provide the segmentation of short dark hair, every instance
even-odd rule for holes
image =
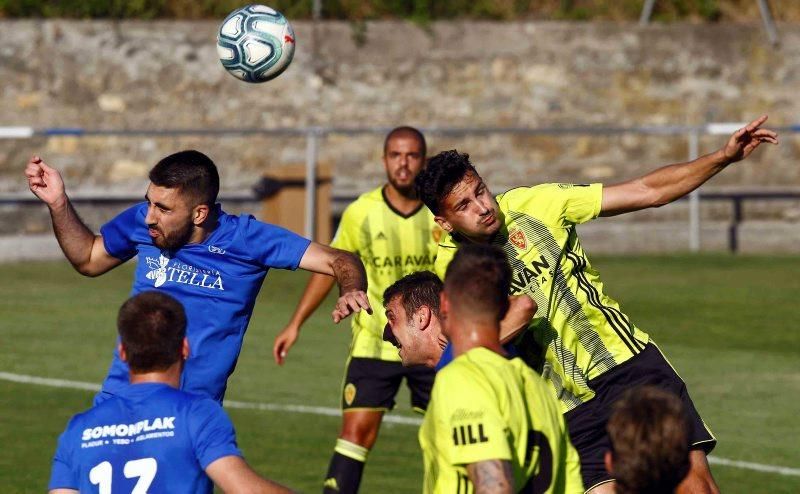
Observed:
[[[487,244],[464,244],[456,253],[446,271],[444,289],[452,303],[462,307],[468,307],[471,311],[489,315],[499,322],[505,315],[509,306],[508,293],[510,288],[512,273],[505,254],[500,248]]]
[[[219,176],[216,165],[207,155],[195,150],[186,150],[169,155],[158,162],[151,170],[149,174],[149,180],[155,185],[168,188],[179,188],[181,192],[189,195],[199,204],[213,206],[216,201],[220,186]]]
[[[657,494],[672,493],[689,472],[689,423],[686,411],[680,398],[673,394],[651,386],[629,389],[613,407],[613,412],[607,426],[611,444],[613,467],[611,474],[616,480],[616,492],[622,494],[652,493]]]
[[[388,148],[388,145],[391,139],[402,136],[411,136],[417,139],[417,140],[421,145],[423,158],[426,154],[427,148],[426,139],[420,130],[410,126],[400,126],[391,130],[385,137],[383,149],[385,155]]]
[[[428,160],[427,165],[415,178],[415,185],[418,196],[422,201],[435,215],[439,215],[441,203],[459,182],[469,173],[479,176],[466,153],[460,153],[456,150],[450,150],[441,152]]]
[[[443,284],[439,277],[430,271],[420,271],[405,276],[391,285],[384,291],[383,298],[383,305],[386,306],[395,297],[400,296],[407,317],[411,317],[417,310],[423,306],[428,306],[438,318],[440,315],[440,293],[443,287]]]
[[[186,316],[182,304],[172,297],[160,291],[145,291],[127,300],[119,310],[117,325],[121,343],[126,353],[128,365],[133,372],[139,373],[165,370],[182,358],[181,350],[186,331]]]

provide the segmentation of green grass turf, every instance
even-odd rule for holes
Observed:
[[[651,334],[687,382],[696,405],[720,441],[714,455],[731,459],[800,468],[795,417],[800,410],[796,397],[800,392],[800,337],[794,328],[798,311],[793,299],[800,285],[792,275],[800,271],[800,257],[741,257],[701,255],[594,259],[611,296],[617,299],[639,327]],[[64,262],[3,264],[4,282],[0,288],[0,371],[100,383],[107,369],[114,340],[114,317],[129,290],[131,269],[125,266],[98,279],[81,278]],[[271,360],[272,339],[287,321],[306,279],[306,274],[277,272],[269,274],[227,395],[234,400],[335,407],[350,334],[348,325],[331,324],[325,309],[308,322],[285,367],[279,368]],[[44,492],[51,458],[57,437],[72,414],[89,406],[92,392],[35,386],[0,381],[0,479],[4,480],[3,492]],[[318,492],[339,426],[340,418],[247,410],[230,410],[246,458],[258,471],[305,492]],[[421,483],[421,460],[414,426],[385,424],[366,470],[362,492],[419,492]],[[713,471],[724,492],[800,493],[800,478],[714,465]],[[399,414],[411,416],[405,389],[398,399]]]

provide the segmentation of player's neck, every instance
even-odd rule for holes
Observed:
[[[458,356],[473,349],[482,347],[499,354],[505,356],[505,351],[499,341],[499,333],[500,329],[498,323],[487,323],[480,321],[471,320],[452,313],[448,315],[447,325],[451,328],[448,332],[450,336],[450,340],[453,346],[454,356]]]
[[[201,225],[194,227],[192,234],[187,243],[191,244],[204,242],[218,226],[218,217],[216,210],[212,210],[206,219]]]
[[[165,384],[175,388],[179,388],[182,367],[178,362],[167,369],[162,371],[144,372],[136,372],[131,371],[129,375],[130,384],[155,383]]]
[[[407,215],[415,211],[420,207],[421,203],[415,192],[404,193],[388,183],[383,189],[384,197],[391,207],[402,214]]]

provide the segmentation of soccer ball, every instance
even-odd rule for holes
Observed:
[[[271,8],[263,5],[249,5],[234,11],[226,17],[219,29],[217,40],[217,51],[223,66],[228,72],[237,78],[247,82],[258,83],[267,81],[280,75],[291,63],[295,48],[294,32],[288,21],[282,14]]]

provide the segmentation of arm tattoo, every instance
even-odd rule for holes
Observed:
[[[332,268],[340,290],[340,295],[349,291],[358,290],[366,292],[367,288],[367,282],[365,269],[360,259],[353,254],[347,252],[339,251],[332,263]]]
[[[513,479],[513,475],[510,462],[506,460],[488,460],[467,465],[467,469],[469,477],[475,488],[475,494],[510,494],[514,492]]]

